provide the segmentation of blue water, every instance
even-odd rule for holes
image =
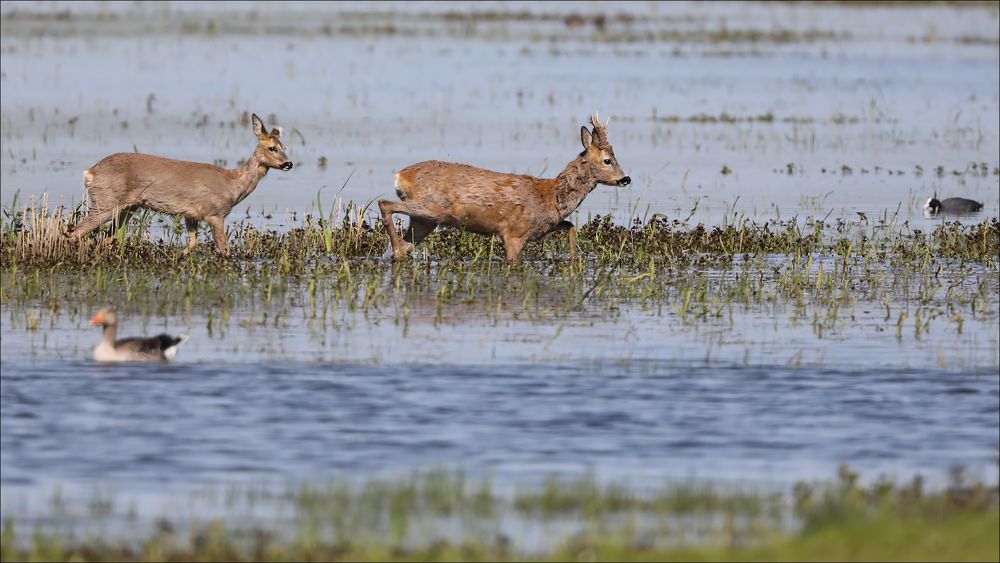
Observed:
[[[456,160],[504,171],[554,176],[580,150],[578,129],[595,109],[611,119],[609,138],[633,184],[628,190],[600,187],[589,196],[574,221],[609,212],[620,222],[657,213],[715,225],[738,213],[758,221],[789,217],[874,218],[899,213],[898,229],[931,231],[941,220],[924,218],[919,207],[930,194],[971,197],[987,204],[973,222],[1000,215],[1000,49],[997,45],[997,10],[932,7],[862,9],[823,5],[638,3],[608,8],[637,15],[634,30],[782,29],[832,31],[843,38],[789,42],[611,41],[590,27],[571,29],[562,23],[564,4],[488,4],[483,10],[536,10],[553,17],[465,25],[440,22],[448,3],[255,6],[256,17],[237,4],[38,5],[3,3],[0,185],[5,206],[19,190],[21,201],[79,202],[81,171],[110,153],[133,150],[233,166],[252,151],[253,138],[239,116],[251,111],[284,128],[293,171],[271,173],[231,215],[281,230],[299,223],[321,194],[325,210],[393,195],[392,172],[422,159]],[[739,309],[725,320],[689,322],[622,302],[568,317],[537,312],[527,321],[449,305],[439,325],[432,301],[406,328],[396,323],[394,310],[337,315],[338,326],[315,329],[302,307],[291,307],[280,326],[262,326],[253,305],[232,311],[232,320],[207,331],[205,314],[123,321],[122,335],[177,331],[192,335],[173,366],[98,366],[87,359],[99,335],[85,321],[37,302],[38,330],[26,328],[27,311],[0,304],[0,481],[6,498],[106,484],[138,494],[266,476],[299,481],[448,465],[517,482],[592,470],[602,478],[656,481],[687,476],[788,484],[799,478],[830,478],[844,461],[873,478],[880,473],[941,479],[954,463],[995,481],[1000,432],[998,292],[956,329],[949,311],[929,320],[930,332],[914,334],[913,315],[897,337],[894,320],[914,302],[894,302],[889,322],[880,303],[854,302],[823,336],[809,327],[814,310],[798,320],[784,304]],[[49,33],[37,34],[12,11],[118,12],[119,19],[49,21]],[[318,32],[324,24],[416,26],[413,35]],[[203,16],[235,10],[252,32],[207,33]],[[700,123],[696,115],[748,118],[770,113],[774,122]],[[997,287],[995,265],[977,267],[967,283]],[[176,21],[195,21],[198,32],[169,31]],[[606,4],[573,7],[591,15]],[[3,515],[23,512],[5,501]]]
[[[260,476],[298,480],[328,474],[396,474],[412,467],[455,467],[518,482],[536,480],[551,474],[576,474],[591,470],[603,478],[630,478],[639,482],[690,476],[777,483],[830,476],[838,463],[847,462],[869,475],[923,472],[935,480],[955,462],[982,469],[995,461],[1000,411],[1000,380],[984,369],[961,374],[935,369],[830,369],[727,365],[666,367],[657,362],[447,365],[389,365],[277,362],[240,365],[186,363],[164,366],[96,366],[90,363],[4,361],[0,388],[3,486],[23,487],[56,482],[113,483],[125,489],[220,483]]]

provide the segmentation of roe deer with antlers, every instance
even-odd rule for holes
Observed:
[[[606,135],[607,122],[603,127],[595,115],[591,120],[594,130],[581,127],[581,141],[584,149],[556,178],[542,179],[524,175],[500,173],[467,165],[434,161],[419,162],[396,173],[396,192],[402,201],[378,200],[395,261],[404,258],[413,248],[439,225],[458,227],[474,232],[500,236],[504,243],[507,260],[519,262],[524,244],[528,241],[537,240],[552,232],[569,230],[570,259],[576,256],[576,232],[573,224],[565,220],[598,184],[625,186],[631,181],[619,165]],[[394,228],[392,216],[396,213],[410,216],[410,224],[403,238]]]
[[[258,141],[254,152],[242,166],[236,169],[226,169],[208,164],[174,160],[161,157],[136,153],[118,153],[107,157],[83,172],[83,183],[91,201],[87,216],[67,234],[78,239],[114,217],[122,224],[133,209],[141,208],[184,217],[189,241],[184,253],[188,253],[197,245],[197,228],[199,221],[205,221],[212,229],[215,243],[222,256],[229,253],[223,220],[234,207],[249,195],[272,167],[288,171],[294,166],[286,155],[279,127],[268,131],[255,113],[252,117],[253,132]]]

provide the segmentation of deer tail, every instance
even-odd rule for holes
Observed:
[[[88,208],[93,204],[93,182],[94,176],[90,169],[85,169],[82,174],[83,202]]]

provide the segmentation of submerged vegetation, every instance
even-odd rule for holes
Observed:
[[[1000,223],[995,217],[972,225],[943,222],[927,233],[888,217],[854,222],[793,219],[760,223],[734,215],[718,226],[693,225],[660,215],[622,227],[605,216],[593,217],[579,228],[580,257],[570,262],[566,236],[555,235],[527,245],[523,266],[503,262],[503,244],[491,238],[456,230],[437,231],[423,243],[412,260],[392,265],[383,256],[388,243],[381,223],[367,219],[364,209],[349,205],[323,216],[306,216],[301,224],[284,231],[260,230],[247,221],[231,226],[232,258],[223,258],[205,241],[189,256],[183,256],[183,226],[178,220],[150,229],[148,214],[78,242],[61,235],[80,212],[41,207],[8,209],[0,234],[1,298],[12,313],[12,328],[38,326],[37,309],[81,315],[105,303],[141,316],[190,315],[193,309],[208,315],[209,323],[227,322],[234,309],[250,307],[274,324],[294,310],[320,326],[334,325],[337,310],[383,311],[402,324],[413,314],[447,322],[446,310],[454,314],[472,311],[488,319],[506,316],[547,319],[588,310],[612,318],[622,302],[688,322],[731,319],[734,309],[779,310],[812,324],[820,338],[856,303],[881,310],[881,330],[912,331],[918,339],[938,317],[961,333],[964,320],[994,321],[998,315]],[[161,240],[151,241],[150,230],[161,230]]]
[[[886,476],[864,486],[848,467],[842,467],[835,482],[797,483],[790,493],[692,482],[670,483],[648,491],[616,483],[600,483],[590,475],[571,480],[550,479],[540,486],[500,494],[489,479],[472,480],[460,473],[438,470],[395,479],[373,478],[363,483],[336,479],[324,485],[233,485],[226,490],[191,493],[188,510],[157,518],[152,527],[130,509],[115,506],[114,496],[105,491],[75,509],[57,494],[42,525],[6,519],[1,539],[2,560],[234,561],[241,560],[302,561],[331,560],[748,560],[995,560],[998,550],[998,487],[967,479],[959,468],[953,471],[949,485],[942,491],[925,491],[920,476],[900,485]],[[117,519],[120,532],[98,539],[89,532],[100,529],[100,521]],[[223,504],[217,517],[194,516],[200,507]]]

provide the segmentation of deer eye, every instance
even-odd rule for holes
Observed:
[[[271,148],[270,146],[268,150],[272,152],[277,152],[277,148],[272,146]]]
[[[611,165],[612,162],[611,159],[605,159],[604,162],[605,165]]]

